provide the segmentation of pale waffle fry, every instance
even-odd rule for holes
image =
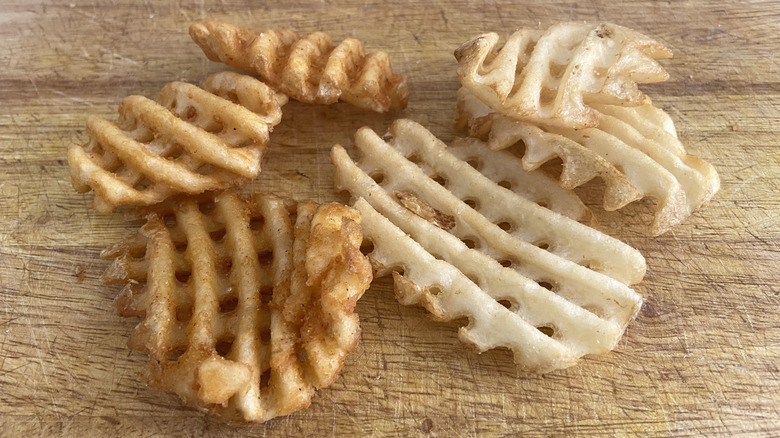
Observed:
[[[353,308],[371,281],[371,266],[361,251],[360,216],[354,209],[338,204],[291,203],[270,195],[256,195],[243,199],[230,190],[213,196],[169,202],[149,216],[138,234],[104,251],[103,257],[114,260],[103,276],[105,283],[125,285],[116,302],[119,315],[143,317],[131,336],[129,347],[149,354],[148,382],[153,389],[176,392],[186,404],[231,422],[262,422],[308,406],[315,390],[333,383],[346,357],[359,340],[360,326]]]
[[[487,144],[477,138],[457,138],[446,150],[462,161],[466,162],[496,184],[511,190],[526,199],[576,221],[588,223],[592,220],[592,213],[573,192],[562,190],[557,186],[557,181],[539,172],[517,172],[518,166],[521,166],[520,159],[508,153],[488,151]]]
[[[281,108],[288,99],[253,77],[222,71],[207,78],[200,87],[182,82],[170,82],[161,91],[158,102],[139,96],[128,96],[119,105],[119,120],[117,125],[96,116],[87,118],[88,143],[81,145],[71,144],[68,148],[68,158],[73,186],[80,194],[94,189],[93,207],[100,212],[109,212],[119,205],[147,206],[158,203],[175,194],[193,194],[237,185],[259,174],[261,161],[269,140],[269,131],[281,121]]]
[[[502,46],[498,46],[499,38],[496,33],[486,33],[465,43],[454,52],[459,63],[458,74],[464,86],[496,111],[509,117],[531,121],[544,121],[577,128],[597,126],[598,118],[591,106],[596,103],[617,104],[628,106],[642,105],[645,95],[638,89],[637,84],[665,81],[669,75],[655,60],[673,56],[664,45],[630,29],[609,23],[591,24],[570,22],[556,24],[545,30],[522,29],[512,34]]]
[[[190,36],[201,48],[209,59],[257,74],[267,82],[292,98],[306,103],[332,104],[340,99],[358,107],[378,112],[399,111],[406,107],[408,99],[408,89],[405,77],[392,72],[388,55],[384,52],[365,53],[362,42],[349,37],[335,47],[326,33],[316,32],[302,36],[291,30],[255,30],[238,27],[227,23],[203,22],[190,25]]]
[[[496,113],[463,88],[458,93],[456,127],[468,126],[470,135],[486,137],[490,149],[500,150],[519,144],[523,146],[522,168],[530,172],[555,157],[562,159],[562,171],[559,181],[562,188],[573,189],[598,176],[606,183],[602,202],[606,211],[618,210],[631,202],[646,197],[654,198],[657,203],[656,214],[648,232],[653,235],[662,234],[689,217],[692,212],[710,200],[719,188],[719,176],[710,164],[696,157],[688,155],[677,137],[673,122],[665,112],[653,106],[649,99],[642,106],[626,107],[611,105],[592,105],[599,119],[598,127],[577,130],[544,123],[529,123],[512,119]]]
[[[518,367],[538,373],[572,365],[582,355],[606,352],[615,346],[628,322],[634,317],[641,304],[641,297],[628,286],[644,277],[645,260],[636,250],[579,222],[552,211],[491,180],[472,167],[468,161],[495,177],[501,173],[495,164],[512,156],[484,148],[480,154],[472,154],[477,145],[472,141],[453,147],[465,162],[448,151],[444,144],[421,126],[408,120],[397,120],[383,140],[367,127],[356,132],[355,145],[362,157],[356,164],[338,144],[332,150],[336,187],[350,192],[361,215],[365,239],[374,245],[369,255],[379,276],[393,271],[397,298],[404,305],[422,304],[436,319],[447,320],[468,316],[469,326],[460,329],[460,338],[481,352],[498,346],[512,349]],[[552,193],[560,189],[550,183]],[[572,194],[560,193],[564,200]]]

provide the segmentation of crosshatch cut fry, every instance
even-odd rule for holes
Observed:
[[[119,122],[115,124],[96,116],[87,118],[88,142],[84,145],[71,144],[68,148],[68,159],[73,187],[80,193],[94,191],[93,208],[106,214],[121,205],[150,206],[178,193],[195,194],[239,185],[259,175],[262,158],[268,144],[270,130],[281,121],[281,108],[288,98],[254,78],[230,72],[221,72],[208,77],[202,84],[202,88],[183,82],[172,82],[163,87],[157,102],[141,96],[128,96],[119,105]]]
[[[374,245],[369,256],[378,276],[393,274],[397,299],[404,305],[423,305],[435,319],[446,320],[467,316],[470,324],[460,329],[460,339],[480,351],[503,346],[512,349],[518,368],[534,372],[545,372],[573,365],[580,356],[610,351],[616,345],[629,321],[636,315],[643,299],[628,286],[641,280],[646,268],[644,258],[634,249],[576,221],[548,209],[495,182],[448,151],[445,145],[420,125],[408,120],[397,120],[383,139],[366,127],[355,134],[355,146],[362,157],[355,163],[338,144],[332,150],[336,188],[350,192],[362,217],[364,237]],[[480,156],[484,157],[497,153],[485,148]]]
[[[495,151],[522,145],[522,163],[516,172],[532,171],[554,158],[562,159],[562,172],[559,179],[562,188],[573,189],[598,176],[604,181],[603,207],[608,211],[617,210],[634,201],[647,197],[655,199],[657,203],[655,217],[646,230],[652,235],[662,234],[689,217],[693,211],[707,203],[719,189],[720,181],[717,172],[711,164],[699,158],[687,154],[677,135],[673,122],[667,113],[653,105],[649,98],[640,106],[630,107],[594,104],[593,109],[599,120],[597,127],[577,130],[543,122],[530,123],[510,118],[495,112],[463,87],[459,90],[455,124],[457,128],[468,128],[470,135],[485,138],[489,147]]]
[[[371,266],[361,251],[360,216],[356,210],[339,204],[294,203],[268,194],[242,198],[229,190],[216,195],[165,203],[154,211],[137,234],[105,250],[102,256],[113,261],[102,277],[105,283],[125,285],[116,301],[119,315],[142,317],[130,338],[129,347],[149,354],[148,381],[152,388],[177,393],[185,403],[229,422],[261,422],[308,407],[315,390],[329,385],[336,379],[346,356],[357,344],[361,328],[353,308],[372,280]]]
[[[670,58],[673,53],[662,44],[631,29],[608,23],[593,24],[568,22],[555,24],[545,30],[521,29],[511,35],[503,45],[499,45],[499,36],[495,33],[486,33],[468,41],[454,52],[459,63],[458,74],[464,87],[496,111],[509,117],[526,121],[543,121],[573,128],[595,127],[599,119],[590,106],[595,103],[635,106],[643,104],[645,95],[639,90],[637,84],[667,81],[668,74],[655,59]]]
[[[302,36],[291,30],[254,30],[217,22],[194,23],[190,27],[190,35],[210,60],[223,63],[258,75],[265,81],[293,99],[308,103],[329,104],[341,100],[361,108],[378,112],[399,111],[406,107],[408,99],[408,89],[405,77],[392,71],[388,54],[382,51],[366,53],[361,42],[349,37],[334,47],[329,36],[321,31]]]

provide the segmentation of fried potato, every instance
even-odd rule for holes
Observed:
[[[176,392],[185,403],[230,422],[262,422],[308,406],[316,388],[328,386],[336,379],[346,356],[357,344],[361,328],[353,307],[371,282],[371,266],[361,251],[360,215],[353,209],[339,204],[294,203],[269,195],[256,195],[244,199],[229,191],[220,194],[167,202],[151,213],[138,234],[105,250],[102,256],[113,261],[102,277],[105,283],[125,285],[116,301],[119,315],[142,317],[130,338],[129,347],[149,354],[148,381],[153,389]]]
[[[171,82],[163,88],[157,102],[141,96],[128,96],[119,105],[119,122],[115,124],[94,115],[87,120],[88,141],[85,145],[70,144],[68,148],[68,159],[73,187],[81,194],[94,189],[93,208],[106,214],[121,205],[149,206],[181,193],[192,194],[235,186],[259,175],[261,160],[269,140],[269,131],[281,121],[281,108],[288,99],[254,78],[230,72],[221,72],[206,78],[201,88],[184,82]]]
[[[598,123],[598,117],[591,106],[596,103],[629,106],[642,105],[645,97],[636,84],[665,81],[669,75],[655,60],[673,56],[665,46],[633,30],[609,23],[591,24],[569,22],[556,24],[545,30],[521,29],[510,36],[501,47],[497,33],[487,33],[468,41],[454,52],[459,63],[458,74],[464,87],[499,113],[523,121],[543,121],[573,128],[595,127]]]
[[[513,184],[499,184],[472,167],[469,162],[497,179],[503,179],[497,164],[512,157],[484,148],[476,154],[474,141],[454,146],[454,155],[425,128],[408,120],[397,120],[383,139],[366,127],[357,131],[354,144],[362,157],[356,164],[338,144],[331,151],[337,189],[348,190],[361,214],[364,237],[374,245],[369,256],[378,276],[393,273],[397,298],[404,305],[422,304],[436,319],[447,320],[468,316],[469,326],[460,329],[460,338],[480,351],[498,347],[511,348],[519,368],[542,373],[571,365],[582,355],[606,352],[614,347],[628,322],[634,317],[641,304],[641,297],[628,286],[642,279],[646,268],[644,259],[635,249],[522,196]],[[570,200],[574,194],[563,191],[544,178],[547,192],[536,200],[552,195]],[[580,207],[563,206],[563,211],[577,211]]]
[[[226,23],[205,22],[191,24],[190,36],[201,48],[209,59],[254,73],[293,99],[309,103],[330,104],[342,100],[358,107],[378,112],[398,111],[407,107],[408,93],[406,80],[403,76],[392,72],[388,55],[384,52],[365,53],[362,42],[349,37],[335,47],[326,33],[317,32],[302,36],[291,30],[268,30],[262,31],[242,28]]]
[[[522,147],[522,169],[532,171],[553,158],[562,159],[561,188],[573,189],[596,177],[600,177],[605,183],[603,202],[605,210],[611,211],[619,209],[636,200],[648,197],[657,200],[657,211],[648,232],[653,235],[660,235],[689,217],[693,211],[707,203],[719,189],[719,177],[712,165],[696,157],[688,155],[677,137],[673,121],[665,112],[653,106],[648,97],[643,105],[634,107],[594,104],[593,109],[599,120],[598,127],[580,129],[564,128],[553,123],[520,121],[495,113],[463,88],[458,93],[456,127],[467,127],[471,135],[486,138],[490,149],[499,150],[518,145]]]

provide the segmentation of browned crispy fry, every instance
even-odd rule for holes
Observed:
[[[79,192],[95,191],[93,207],[100,212],[108,212],[120,205],[146,206],[158,203],[175,194],[192,194],[239,185],[247,179],[256,177],[260,171],[260,163],[268,143],[270,130],[281,121],[281,107],[288,99],[252,77],[223,71],[207,78],[200,88],[184,82],[170,82],[161,91],[158,102],[139,96],[128,96],[119,106],[119,120],[117,125],[95,116],[87,119],[88,143],[84,145],[71,144],[68,148],[68,158],[73,186]]]
[[[225,23],[205,22],[191,24],[190,36],[202,49],[209,59],[257,74],[270,84],[294,99],[309,103],[332,104],[340,99],[361,108],[379,112],[398,111],[406,107],[408,99],[407,81],[403,76],[392,72],[388,55],[384,52],[365,53],[361,42],[352,38],[347,38],[335,47],[326,33],[316,32],[302,36],[291,30],[252,30]]]
[[[359,338],[360,326],[353,308],[371,281],[371,266],[361,252],[360,215],[353,209],[337,204],[292,203],[273,196],[255,195],[247,200],[228,190],[212,197],[166,203],[150,215],[138,234],[104,251],[103,257],[114,260],[103,276],[104,282],[125,285],[116,302],[119,315],[142,317],[131,337],[129,347],[149,354],[148,380],[151,388],[178,393],[185,403],[228,421],[261,422],[308,406],[315,389],[331,384]]]

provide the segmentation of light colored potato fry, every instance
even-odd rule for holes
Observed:
[[[501,150],[518,144],[523,146],[522,169],[532,171],[553,158],[562,159],[562,171],[559,181],[562,188],[573,189],[598,176],[606,182],[603,200],[604,208],[609,211],[620,209],[631,202],[647,197],[657,200],[657,211],[648,232],[653,235],[662,234],[689,217],[692,212],[709,201],[719,188],[719,178],[714,168],[707,162],[687,154],[677,137],[672,120],[665,112],[653,106],[648,97],[644,104],[634,107],[594,104],[593,108],[599,120],[598,126],[594,128],[575,129],[561,127],[554,123],[519,121],[494,112],[462,87],[458,94],[456,127],[467,127],[470,133],[487,139],[490,149]]]
[[[645,97],[636,84],[666,81],[668,73],[657,63],[656,59],[672,57],[672,53],[660,43],[630,29],[608,23],[592,24],[568,22],[556,24],[545,30],[521,29],[510,36],[501,47],[497,33],[487,33],[468,41],[454,52],[459,63],[458,74],[464,87],[496,111],[509,117],[525,121],[553,123],[574,128],[597,126],[598,118],[591,106],[596,103],[615,104],[626,106],[642,105]]]
[[[350,191],[363,218],[364,237],[374,244],[369,256],[379,276],[394,272],[397,299],[404,305],[420,304],[435,317],[446,321],[467,315],[470,324],[460,330],[461,339],[481,351],[501,346],[513,349],[518,367],[539,373],[572,365],[581,355],[602,353],[613,348],[641,305],[641,297],[628,286],[642,279],[645,271],[645,259],[634,249],[576,221],[552,211],[489,179],[456,155],[473,158],[475,143],[457,146],[454,155],[425,128],[408,120],[397,120],[383,139],[366,127],[355,135],[355,145],[362,157],[355,163],[341,146],[335,145],[330,156],[336,167],[336,188]],[[497,176],[495,162],[507,159],[506,155],[483,147],[477,167]],[[573,197],[544,178],[537,181],[561,193],[563,200]],[[444,216],[453,220],[452,226],[441,226],[442,221],[430,218]],[[410,208],[410,199],[425,208]]]

